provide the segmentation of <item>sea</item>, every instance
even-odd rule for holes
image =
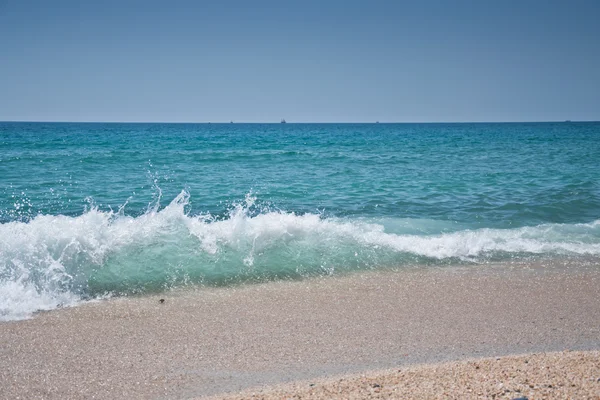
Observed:
[[[0,122],[0,321],[30,318],[37,312],[109,297],[154,294],[186,287],[236,286],[275,280],[293,280],[370,270],[426,268],[489,268],[498,264],[545,266],[564,262],[600,265],[600,122],[407,124],[274,124],[46,123]]]

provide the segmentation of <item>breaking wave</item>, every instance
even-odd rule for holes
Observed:
[[[186,211],[190,196],[184,190],[167,206],[161,209],[156,205],[138,217],[127,216],[122,212],[105,212],[92,207],[80,216],[39,215],[27,222],[14,221],[0,224],[0,321],[26,318],[38,310],[46,310],[102,296],[154,292],[189,284],[225,285],[239,282],[298,278],[353,270],[422,265],[477,263],[542,256],[600,256],[600,220],[585,224],[550,224],[512,229],[475,229],[443,221],[393,218],[371,219],[331,218],[316,214],[296,214],[291,212],[256,209],[252,195],[232,208],[226,217],[218,218],[209,214],[189,215]]]

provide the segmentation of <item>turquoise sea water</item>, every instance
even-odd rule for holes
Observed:
[[[154,292],[191,284],[228,284],[269,279],[292,279],[359,269],[392,268],[568,259],[595,260],[600,257],[600,123],[452,124],[142,124],[0,123],[0,319],[22,319],[38,309],[48,309],[100,296]]]

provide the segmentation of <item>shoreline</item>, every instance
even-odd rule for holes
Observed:
[[[504,357],[512,354],[539,353],[567,350],[600,350],[600,269],[593,266],[561,268],[538,268],[534,265],[530,268],[500,266],[496,268],[474,267],[361,272],[344,276],[237,286],[229,288],[200,288],[139,297],[118,298],[40,313],[32,319],[0,323],[0,361],[4,367],[0,372],[0,398],[37,398],[189,398],[240,392],[254,388],[419,365],[486,357]]]

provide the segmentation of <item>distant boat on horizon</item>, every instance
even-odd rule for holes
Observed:
[[[285,124],[286,122],[286,120],[285,119],[281,119],[280,123]]]

